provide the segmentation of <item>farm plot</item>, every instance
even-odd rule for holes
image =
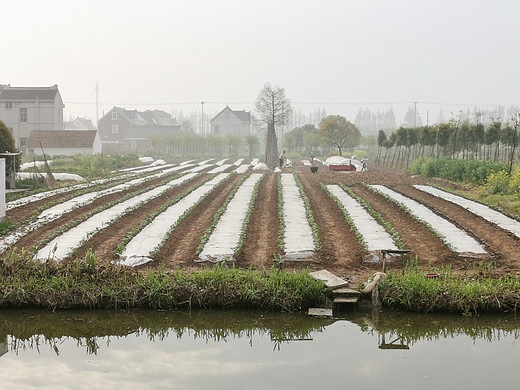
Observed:
[[[271,267],[274,258],[288,260],[292,254],[304,261],[284,262],[283,266],[289,269],[307,267],[314,269],[326,269],[346,278],[364,277],[382,268],[379,262],[368,262],[371,252],[393,248],[397,241],[369,238],[382,227],[367,228],[369,221],[354,216],[360,210],[350,210],[356,229],[352,229],[336,201],[327,191],[334,192],[345,208],[355,207],[357,200],[343,195],[354,194],[380,215],[381,219],[395,230],[412,258],[418,258],[419,264],[450,265],[467,269],[474,261],[493,260],[504,270],[520,269],[517,254],[520,249],[520,239],[497,223],[469,211],[467,207],[448,201],[446,196],[438,197],[413,186],[427,184],[424,179],[390,172],[378,172],[375,167],[368,172],[334,172],[323,169],[314,174],[302,163],[294,161],[294,167],[285,169],[281,174],[268,171],[258,185],[247,225],[242,224],[239,216],[231,217],[231,212],[249,204],[250,194],[226,206],[230,213],[225,230],[230,231],[239,227],[245,238],[237,253],[232,254],[237,267]],[[78,202],[79,208],[67,207],[73,197],[71,191],[50,196],[51,205],[41,198],[8,210],[8,219],[25,209],[28,215],[55,207],[63,209],[63,213],[53,221],[37,228],[16,242],[17,247],[33,251],[40,249],[38,257],[70,260],[72,255],[82,257],[90,249],[94,249],[100,258],[110,261],[122,260],[124,264],[141,264],[138,269],[149,269],[160,265],[166,269],[181,267],[197,269],[205,265],[199,262],[201,238],[232,192],[242,187],[236,187],[245,174],[240,169],[252,168],[246,161],[193,161],[146,172],[150,176],[172,169],[168,174],[173,175],[181,170],[190,179],[152,197],[140,196],[164,185],[165,176],[148,180],[120,192],[102,193],[109,188],[91,188],[94,201],[89,203]],[[190,194],[206,187],[203,183],[222,176],[227,176],[202,198],[190,198]],[[430,221],[430,213],[466,238],[453,240],[454,234],[443,230]],[[407,197],[429,212],[418,216],[399,196]],[[128,203],[115,214],[103,213],[118,204],[123,204],[133,198],[142,199],[132,206]],[[213,241],[216,247],[231,239],[221,239],[215,228]],[[371,190],[368,185],[385,186],[387,194]],[[214,252],[210,256],[218,257],[231,250],[227,247]],[[398,202],[389,198],[390,191],[395,192]],[[399,268],[405,263],[396,261],[392,266]],[[72,232],[82,224],[83,233]],[[122,180],[114,182],[114,186],[123,184]],[[192,199],[180,206],[182,199]],[[463,242],[473,242],[462,247]]]
[[[433,229],[431,230],[439,235],[455,252],[462,253],[485,254],[486,252],[482,245],[463,231],[447,220],[434,213],[429,209],[423,205],[392,190],[382,185],[373,185],[370,187],[389,197],[396,202],[414,217],[422,221]]]
[[[262,177],[262,174],[251,174],[240,186],[228,204],[218,223],[203,248],[199,256],[201,261],[215,261],[232,260],[236,250],[239,245],[244,222],[250,208],[250,202],[257,184]]]
[[[142,230],[127,244],[125,249],[121,254],[121,264],[133,266],[144,264],[153,260],[153,252],[159,250],[177,224],[190,209],[198,204],[203,198],[207,194],[211,191],[230,175],[222,173],[204,184],[176,203],[159,215],[148,225]]]
[[[173,180],[168,183],[119,203],[105,210],[95,214],[91,217],[77,226],[67,231],[53,240],[37,252],[36,258],[42,260],[47,259],[62,260],[71,254],[71,251],[80,246],[82,242],[95,232],[99,231],[122,215],[127,213],[133,208],[137,207],[148,199],[156,197],[173,187],[193,178],[196,174],[192,173]]]

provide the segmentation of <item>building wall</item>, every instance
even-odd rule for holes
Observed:
[[[44,150],[45,154],[50,156],[61,155],[67,155],[69,156],[79,154],[94,154],[93,147],[45,147]],[[32,149],[28,149],[28,154],[41,154],[41,150],[39,148],[38,150]]]
[[[122,114],[116,110],[112,109],[98,121],[98,133],[102,146],[102,151],[108,153],[121,153],[124,149],[124,138],[126,129],[130,124],[129,120]],[[118,132],[114,134],[112,126],[118,126]],[[113,115],[115,111],[117,114],[115,119]]]
[[[9,102],[3,101],[0,104],[0,118],[12,132],[15,142],[15,146],[20,150],[25,151],[25,144],[29,135],[32,130],[63,130],[63,109],[64,105],[58,92],[54,101],[44,100],[26,100]],[[25,121],[21,121],[21,112],[25,110],[26,114]]]
[[[230,117],[226,118],[225,111],[211,121],[211,130],[212,134],[222,136],[231,135],[235,135],[239,136],[243,138],[250,135],[250,124],[246,122],[243,122],[233,114],[229,111],[229,116]]]

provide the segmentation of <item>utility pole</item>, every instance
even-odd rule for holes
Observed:
[[[417,103],[415,100],[414,105],[414,130],[416,127],[417,111]]]
[[[99,120],[99,115],[98,111],[99,107],[99,89],[98,80],[96,80],[96,85],[95,89],[96,95],[96,125]]]
[[[202,111],[201,116],[201,135],[204,135],[204,123],[203,125],[204,117],[204,110],[203,112],[204,103],[202,100],[201,102]]]

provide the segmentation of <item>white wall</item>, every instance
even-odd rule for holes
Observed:
[[[6,190],[5,186],[6,186],[5,164],[6,160],[2,158],[1,160],[0,158],[0,222],[4,222],[6,219],[5,198],[6,198]]]

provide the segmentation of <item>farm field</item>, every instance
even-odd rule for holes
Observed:
[[[479,204],[469,205],[430,186],[456,188],[457,184],[411,176],[374,167],[368,172],[347,172],[331,171],[321,165],[317,173],[311,173],[308,165],[298,162],[281,173],[255,171],[248,160],[207,160],[171,164],[151,170],[147,168],[126,170],[113,180],[93,183],[89,186],[71,186],[70,191],[58,191],[47,197],[39,196],[7,203],[7,218],[20,224],[16,230],[0,237],[0,251],[7,252],[23,248],[42,261],[70,261],[92,250],[103,260],[134,266],[141,271],[161,266],[166,270],[181,267],[192,271],[223,260],[240,268],[269,268],[274,264],[289,270],[307,268],[314,270],[326,269],[356,284],[382,267],[381,249],[410,251],[404,257],[416,259],[423,268],[450,265],[455,272],[471,271],[493,260],[498,274],[519,272],[520,223],[491,210],[486,213]],[[387,258],[387,268],[402,269],[406,259],[398,257]]]

